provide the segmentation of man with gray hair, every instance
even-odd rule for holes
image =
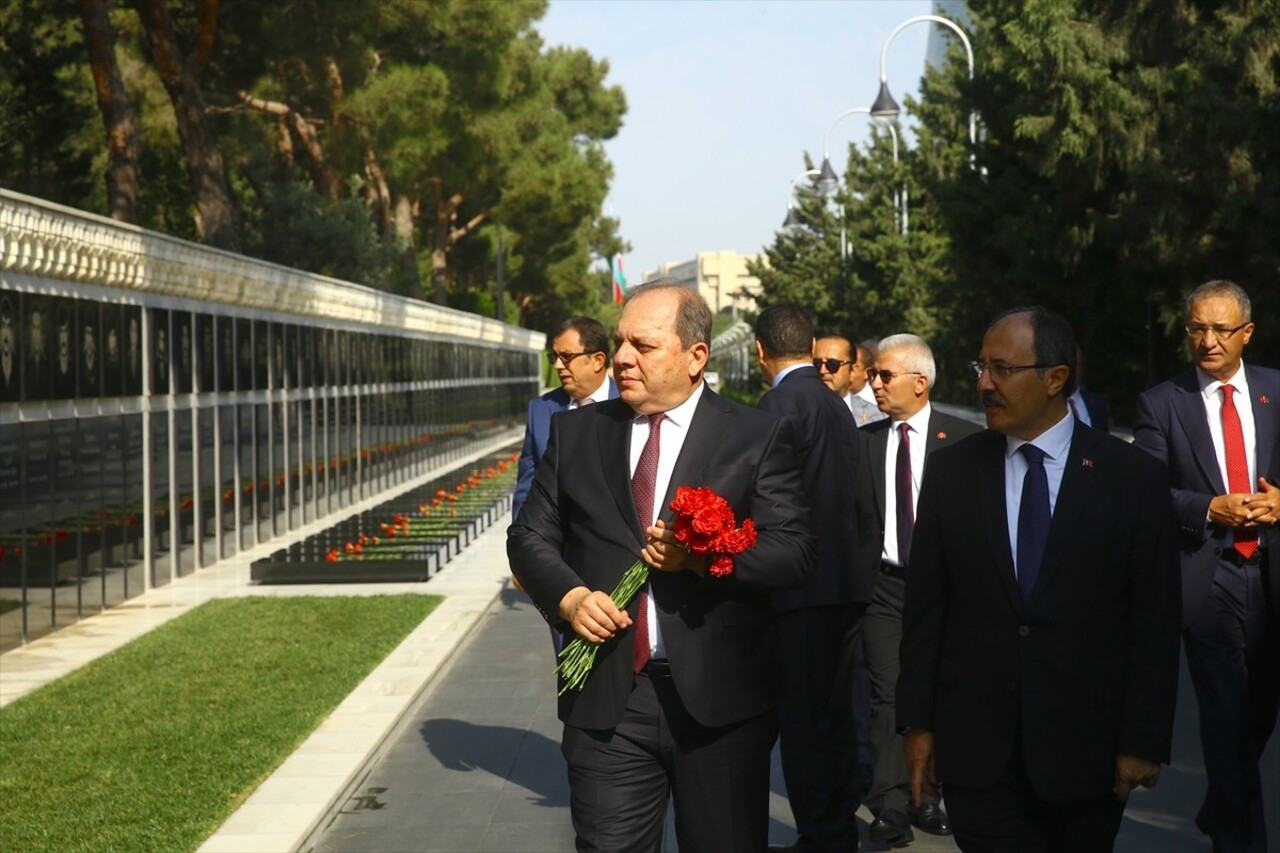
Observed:
[[[876,568],[872,598],[864,618],[864,643],[871,688],[870,743],[874,779],[864,801],[875,816],[869,832],[872,841],[898,847],[913,840],[912,825],[932,834],[950,834],[948,818],[936,799],[927,798],[918,808],[910,804],[910,779],[903,757],[902,737],[896,733],[895,688],[899,673],[898,651],[904,602],[905,575],[917,500],[927,456],[940,447],[981,430],[977,424],[936,411],[929,402],[929,391],[937,374],[930,346],[916,335],[898,333],[879,342],[877,366],[868,374],[879,408],[888,417],[858,431],[863,444],[856,509],[862,564]]]

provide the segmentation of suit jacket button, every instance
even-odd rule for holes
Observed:
[[[1025,637],[1029,636],[1030,632],[1029,626],[1025,625],[1020,625],[1018,628],[1018,633],[1020,637]]]

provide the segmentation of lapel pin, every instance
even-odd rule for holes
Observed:
[[[1083,467],[1088,468],[1094,468],[1095,462],[1091,459],[1087,458],[1083,458],[1082,463]]]
[[[1259,398],[1259,403],[1265,405],[1270,403],[1269,398],[1265,395],[1261,395]]]
[[[936,438],[940,440],[944,440],[947,438],[947,434],[943,431],[936,432]]]

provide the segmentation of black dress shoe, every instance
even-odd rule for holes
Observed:
[[[914,840],[914,834],[906,815],[896,809],[884,809],[871,824],[869,830],[869,837],[871,841],[891,847],[904,846]]]
[[[908,805],[908,816],[912,825],[929,834],[946,836],[953,834],[946,814],[938,803],[926,802],[921,806]]]

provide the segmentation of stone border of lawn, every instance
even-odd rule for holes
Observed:
[[[443,601],[336,709],[293,754],[253,794],[199,849],[202,853],[290,853],[299,849],[338,803],[401,719],[451,656],[466,639],[509,580],[505,548],[506,526],[501,518],[421,588],[421,592],[445,596]]]

